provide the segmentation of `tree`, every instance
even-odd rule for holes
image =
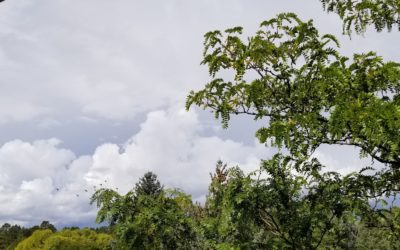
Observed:
[[[0,250],[13,249],[14,249],[17,244],[25,238],[31,235],[33,230],[25,228],[18,225],[10,225],[9,223],[5,223],[0,229]]]
[[[247,176],[237,167],[229,168],[219,160],[216,166],[215,173],[211,174],[211,181],[208,193],[204,207],[205,214],[204,214],[200,224],[205,246],[209,249],[261,249],[266,246],[264,244],[266,235],[261,226],[260,228],[255,221],[254,206],[248,206],[255,200],[251,199],[257,194],[253,192],[252,196],[246,196],[251,186],[251,178]],[[240,208],[235,206],[236,202],[240,202],[242,206]]]
[[[381,31],[386,28],[390,31],[393,26],[397,25],[400,31],[400,2],[397,0],[326,0],[320,0],[322,3],[325,10],[329,12],[336,12],[344,22],[343,27],[343,32],[350,34],[353,28],[358,33],[363,33],[369,25],[373,25],[377,31]]]
[[[214,79],[198,92],[191,92],[187,100],[187,108],[194,104],[211,109],[217,117],[221,117],[223,124],[226,128],[231,114],[243,114],[252,115],[256,119],[269,118],[266,127],[257,130],[257,136],[260,141],[280,148],[284,147],[288,149],[293,158],[300,162],[307,158],[322,144],[335,145],[347,145],[359,147],[363,155],[367,155],[387,166],[385,178],[398,178],[400,165],[400,138],[398,134],[400,127],[400,67],[398,63],[390,62],[385,63],[380,57],[371,52],[353,56],[353,62],[337,53],[338,41],[331,35],[319,35],[312,22],[302,22],[295,14],[287,13],[262,23],[259,31],[245,43],[239,36],[243,30],[239,27],[227,30],[224,37],[220,31],[209,32],[205,36],[205,47],[203,63],[208,65],[210,74]],[[235,73],[232,81],[219,78],[215,75],[225,69],[231,69]],[[393,190],[399,189],[398,185],[392,185],[386,189]]]
[[[378,225],[372,225],[367,222],[362,222],[357,224],[357,230],[356,249],[367,249],[373,245],[379,246],[379,249],[388,249],[386,250],[395,249],[400,249],[400,224],[399,207],[393,207],[388,211],[389,215],[381,218]]]
[[[177,190],[164,190],[157,179],[155,174],[149,172],[144,175],[136,185],[134,189],[125,195],[121,195],[114,191],[109,189],[99,189],[92,197],[91,202],[96,204],[100,208],[97,217],[97,222],[101,223],[105,221],[111,224],[115,236],[118,249],[197,249],[198,245],[197,234],[195,230],[195,223],[192,217],[192,202],[189,196]]]
[[[42,221],[42,222],[39,227],[39,228],[44,230],[47,229],[51,230],[52,232],[56,232],[57,230],[54,225],[53,225],[48,221]]]
[[[246,176],[238,167],[228,168],[220,163],[217,165],[216,174],[212,176],[212,180],[205,206],[206,215],[202,221],[203,234],[207,244],[212,249],[262,249],[317,249],[322,248],[333,249],[354,249],[357,243],[357,230],[356,226],[357,216],[371,212],[371,208],[367,198],[361,198],[354,194],[351,177],[341,178],[339,174],[332,172],[321,173],[321,164],[315,159],[304,164],[311,170],[303,174],[296,173],[295,166],[290,158],[279,154],[269,160],[263,161],[260,169]]]
[[[385,62],[374,53],[355,54],[352,60],[338,53],[339,42],[330,34],[320,35],[311,21],[303,22],[294,13],[285,13],[261,23],[259,30],[245,41],[241,38],[242,28],[236,27],[226,30],[209,32],[205,35],[203,64],[207,65],[212,79],[202,90],[190,93],[187,99],[187,110],[194,104],[214,112],[216,118],[221,118],[223,127],[227,127],[231,115],[250,115],[257,119],[265,119],[265,127],[259,129],[256,134],[260,142],[286,150],[286,155],[279,154],[262,164],[261,170],[272,176],[256,184],[248,184],[247,192],[237,192],[227,201],[231,201],[231,209],[241,216],[251,211],[254,222],[274,235],[270,239],[279,247],[287,247],[295,249],[315,249],[322,245],[350,249],[357,243],[353,240],[355,220],[369,221],[374,225],[378,225],[379,218],[390,220],[390,232],[395,238],[398,222],[389,217],[387,207],[370,206],[369,200],[385,203],[385,197],[396,195],[400,190],[400,64],[393,62]],[[386,166],[378,171],[371,167],[361,168],[359,172],[344,177],[334,172],[323,173],[324,167],[312,156],[316,149],[323,144],[355,146],[359,148],[362,156],[368,156]],[[346,245],[343,239],[347,239],[352,245]],[[226,71],[223,79],[218,76]],[[341,232],[347,232],[345,238]]]
[[[140,196],[149,196],[156,198],[163,193],[163,188],[157,178],[157,175],[151,172],[146,172],[143,177],[140,178],[138,183],[135,184],[135,188],[128,192],[126,195],[122,196],[117,192],[111,189],[100,189],[95,192],[91,198],[91,203],[96,203],[99,208],[100,208],[97,215],[97,221],[100,223],[104,221],[109,222],[111,226],[120,223],[127,221],[131,215],[135,213],[134,209],[135,209],[137,201]]]
[[[157,175],[151,172],[146,172],[143,177],[142,176],[137,184],[136,182],[135,189],[135,194],[138,195],[145,195],[156,196],[160,195],[163,190],[163,188],[157,178]]]

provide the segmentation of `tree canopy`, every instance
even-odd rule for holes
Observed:
[[[248,43],[239,37],[243,29],[239,27],[228,29],[223,33],[219,31],[208,32],[205,36],[205,47],[203,63],[208,66],[210,74],[213,78],[202,90],[190,93],[187,100],[187,108],[194,104],[214,111],[217,118],[221,116],[223,125],[227,126],[231,114],[246,114],[258,119],[268,118],[264,127],[257,130],[257,136],[261,142],[289,150],[292,157],[300,163],[309,157],[321,144],[357,146],[363,155],[367,155],[386,166],[388,178],[398,178],[400,163],[400,140],[398,134],[400,127],[399,91],[400,87],[400,64],[393,62],[384,62],[382,58],[371,52],[354,55],[352,60],[339,54],[337,50],[339,45],[335,37],[328,34],[320,35],[311,21],[303,22],[294,13],[285,13],[262,23],[254,36],[248,38]],[[230,79],[219,78],[216,74],[227,69],[232,70],[235,75]],[[396,184],[389,189],[399,189]]]

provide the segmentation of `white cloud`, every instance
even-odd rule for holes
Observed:
[[[11,141],[4,144],[0,149],[0,182],[3,186],[5,185],[13,187],[20,185],[24,181],[29,181],[36,178],[50,177],[60,179],[66,170],[66,168],[75,157],[75,155],[69,150],[59,148],[60,140],[55,139],[36,141],[32,143],[25,142],[18,140]]]
[[[60,147],[60,141],[53,139],[38,141],[30,143],[17,140],[6,143],[0,149],[0,187],[2,191],[0,195],[0,221],[15,221],[23,224],[38,223],[42,220],[47,219],[59,224],[69,224],[78,223],[80,219],[87,223],[94,223],[95,207],[87,205],[94,188],[106,187],[117,188],[122,192],[128,191],[146,171],[153,171],[158,175],[162,183],[169,187],[178,187],[192,194],[197,199],[203,198],[209,183],[209,173],[213,171],[217,160],[221,159],[227,162],[232,166],[238,164],[248,171],[258,168],[260,158],[265,158],[272,153],[263,146],[255,142],[254,146],[247,146],[231,140],[223,140],[214,136],[201,136],[202,127],[195,112],[187,112],[175,106],[167,110],[160,110],[149,113],[145,122],[141,124],[141,130],[122,146],[110,143],[99,145],[93,155],[76,157],[71,151]]]
[[[334,171],[339,173],[343,175],[346,175],[351,173],[360,171],[363,167],[371,166],[378,170],[382,169],[384,167],[381,163],[372,161],[371,157],[360,158],[360,149],[353,146],[327,145],[322,145],[314,152],[313,157],[316,157],[325,167],[324,171]]]
[[[186,112],[179,104],[168,109],[150,112],[137,133],[122,146],[111,143],[99,145],[93,154],[76,157],[72,151],[62,148],[58,139],[41,140],[31,143],[17,140],[6,143],[0,149],[0,222],[17,222],[21,224],[38,223],[42,220],[49,220],[59,225],[93,225],[97,208],[88,204],[91,195],[97,187],[118,188],[121,193],[128,192],[145,172],[152,171],[158,175],[162,183],[169,187],[177,187],[193,195],[194,199],[203,200],[209,184],[209,173],[214,171],[216,161],[220,159],[232,166],[238,165],[247,172],[258,169],[260,160],[269,158],[275,151],[256,142],[252,145],[246,145],[227,139],[203,135],[204,128],[195,111]],[[330,169],[345,174],[355,170],[361,165],[355,153],[347,149],[335,149],[322,147],[314,154]],[[336,157],[329,157],[329,152],[334,152]]]

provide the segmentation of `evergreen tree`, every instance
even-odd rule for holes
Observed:
[[[142,176],[137,184],[136,182],[135,189],[135,194],[136,196],[143,195],[153,196],[155,197],[159,195],[160,195],[163,190],[163,185],[162,187],[157,177],[157,175],[151,172],[146,172],[143,177]]]

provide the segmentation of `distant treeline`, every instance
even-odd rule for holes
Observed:
[[[80,229],[79,227],[64,227],[61,231],[57,231],[56,227],[48,221],[43,221],[40,225],[36,225],[31,227],[24,227],[17,225],[12,225],[8,223],[3,224],[0,229],[0,250],[23,249],[43,249],[45,242],[55,241],[51,239],[62,236],[69,241],[81,242],[85,243],[85,239],[81,238],[84,236],[88,241],[92,238],[101,237],[108,239],[105,245],[109,246],[111,237],[109,227],[89,228]],[[62,244],[62,249],[71,249],[69,248],[65,248],[66,244]],[[91,249],[105,249],[103,248],[92,248]],[[58,248],[48,248],[51,249],[60,249]],[[51,244],[55,245],[56,241]],[[77,237],[80,233],[81,237]],[[82,249],[80,248],[72,248],[75,249]]]

